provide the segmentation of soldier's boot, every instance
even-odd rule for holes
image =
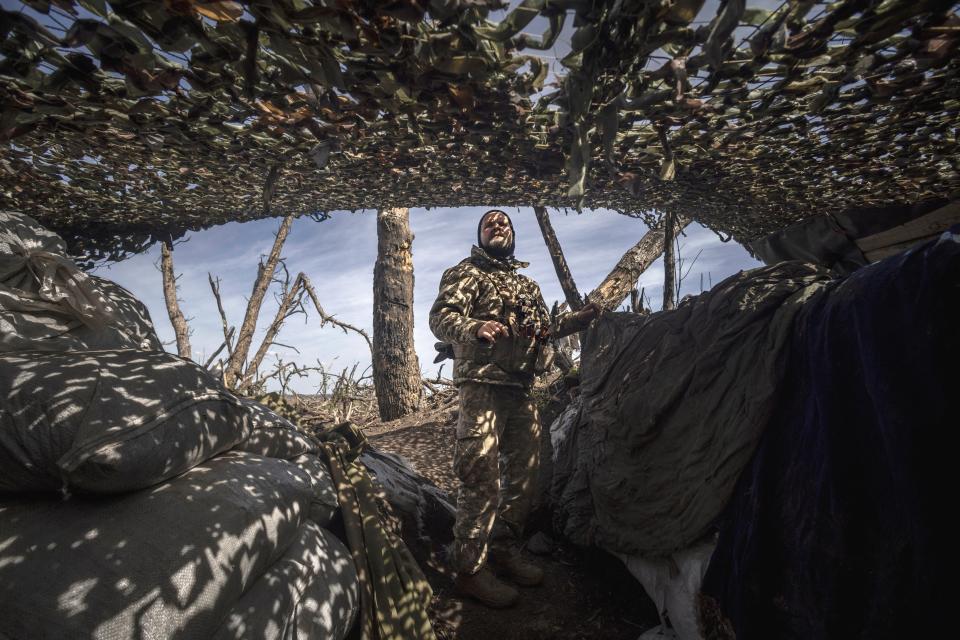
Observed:
[[[470,597],[491,608],[506,608],[515,604],[519,596],[519,592],[513,587],[498,580],[488,568],[484,567],[474,574],[462,574],[457,576],[454,584],[456,592],[461,595]]]
[[[536,586],[542,583],[544,576],[543,570],[537,565],[522,556],[519,546],[513,544],[492,548],[490,552],[490,560],[500,572],[516,584],[522,586]]]

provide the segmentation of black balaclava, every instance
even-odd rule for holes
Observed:
[[[478,223],[477,234],[477,246],[481,248],[492,256],[499,258],[506,258],[514,256],[516,235],[512,220],[506,212],[497,209],[493,209],[484,213],[481,217]],[[502,214],[507,218],[511,233],[511,241],[509,246],[501,252],[485,247],[482,242],[481,232],[484,219],[492,213],[498,213]]]

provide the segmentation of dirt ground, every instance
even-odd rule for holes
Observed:
[[[434,589],[434,600],[431,613],[435,630],[440,640],[528,640],[532,639],[585,640],[589,639],[634,640],[645,631],[659,623],[653,603],[619,560],[598,549],[580,549],[555,541],[549,532],[541,532],[529,546],[537,550],[539,554],[527,553],[545,569],[545,581],[541,586],[521,589],[521,600],[515,607],[505,610],[492,610],[453,593],[451,576],[446,566],[446,548],[427,549],[423,568]],[[452,468],[456,413],[455,405],[416,415],[390,423],[371,425],[364,429],[370,442],[382,450],[403,456],[421,473],[443,490],[455,496],[456,481]]]

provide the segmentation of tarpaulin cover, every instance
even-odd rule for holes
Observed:
[[[953,625],[953,607],[947,601],[955,544],[947,545],[947,522],[956,501],[952,476],[956,463],[952,435],[957,426],[958,367],[960,346],[960,227],[940,239],[870,266],[814,296],[797,318],[788,376],[778,410],[730,504],[704,586],[733,624],[738,640],[778,638],[861,638],[880,639],[937,637]]]
[[[616,553],[660,556],[696,543],[724,508],[775,407],[785,372],[782,355],[787,347],[794,318],[805,300],[828,280],[825,271],[802,263],[785,263],[735,274],[705,293],[684,302],[677,309],[646,317],[633,314],[607,313],[585,337],[582,358],[582,408],[574,434],[573,470],[554,470],[568,481],[559,493],[559,510],[576,514],[593,514],[588,524],[575,517],[563,533],[582,543],[594,543]]]

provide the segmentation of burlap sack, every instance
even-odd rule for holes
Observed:
[[[244,440],[252,430],[251,409],[227,391],[199,365],[167,353],[123,350],[68,353],[19,352],[0,355],[0,491],[54,491],[63,489],[96,492],[122,492],[150,486],[177,475]]]
[[[237,443],[234,449],[276,458],[293,459],[308,453],[317,453],[319,444],[297,426],[268,407],[253,400],[242,398],[240,400],[251,414],[252,430],[249,436],[242,441]]]
[[[310,476],[313,492],[313,499],[310,507],[309,518],[322,527],[328,527],[336,515],[339,508],[339,501],[336,487],[326,461],[312,454],[307,454],[292,460],[296,465],[307,472]]]
[[[351,628],[359,609],[359,593],[357,573],[348,548],[332,534],[309,521],[301,529],[300,537],[234,606],[223,624],[213,637],[217,640],[255,639],[260,640],[342,640]]]
[[[7,636],[21,640],[87,638],[117,640],[151,638],[185,640],[210,638],[240,598],[301,534],[312,495],[308,474],[291,462],[231,451],[215,458],[156,488],[115,496],[74,496],[65,501],[55,496],[5,496],[0,502],[0,627]]]
[[[124,348],[150,350],[163,350],[154,330],[147,309],[126,290],[108,280],[89,275],[80,270],[66,254],[66,247],[60,237],[44,228],[27,215],[0,211],[0,352],[21,351],[62,351]]]

